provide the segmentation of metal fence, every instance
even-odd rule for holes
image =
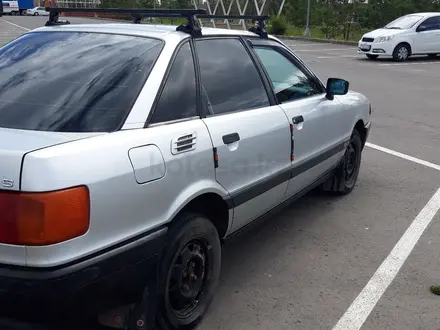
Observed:
[[[98,8],[100,4],[100,0],[56,0],[56,6],[59,7],[82,8]]]
[[[187,0],[187,8],[201,8],[205,9],[209,15],[258,15],[271,14],[272,16],[281,14],[286,0]],[[201,25],[208,26],[235,29],[240,28],[247,29],[251,23],[243,20],[211,19],[200,20]],[[45,0],[50,2],[51,6],[58,7],[85,8],[96,8],[100,6],[101,0]],[[158,6],[161,6],[161,0],[152,0],[151,2]],[[170,1],[166,3],[172,4],[174,2]],[[182,1],[179,1],[180,6],[182,6]]]

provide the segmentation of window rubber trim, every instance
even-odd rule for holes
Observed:
[[[195,69],[196,88],[197,102],[197,112],[200,118],[202,119],[206,117],[206,114],[204,114],[203,107],[202,91],[202,87],[200,69],[198,54],[197,53],[194,39],[190,37],[190,46],[192,51],[193,61]]]
[[[252,38],[244,38],[242,35],[240,38],[249,55],[255,66],[262,81],[267,94],[269,99],[270,106],[274,106],[278,104],[277,98],[271,82],[269,78],[268,74],[262,63],[259,59],[253,48],[251,43],[247,40]]]

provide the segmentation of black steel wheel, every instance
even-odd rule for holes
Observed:
[[[355,187],[360,169],[362,149],[362,141],[359,132],[355,129],[352,134],[351,138],[345,152],[344,159],[341,165],[341,175],[343,175],[343,178],[341,178],[341,186],[339,192],[343,194],[347,194],[351,192]]]
[[[346,187],[353,188],[357,180],[358,175],[360,166],[361,154],[361,145],[357,140],[352,138],[346,150],[344,162],[344,179]]]
[[[175,222],[176,226],[170,229],[165,250],[163,254],[159,277],[159,289],[158,320],[160,325],[165,329],[192,329],[201,321],[209,307],[219,280],[221,264],[221,245],[217,230],[210,220],[200,215],[192,214],[184,214]]]
[[[323,192],[341,195],[349,194],[355,187],[360,169],[362,150],[362,140],[360,134],[357,129],[354,129],[342,161],[336,170],[334,175],[321,186],[319,188],[321,192]]]

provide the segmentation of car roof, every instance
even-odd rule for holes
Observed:
[[[114,33],[115,34],[125,34],[137,36],[150,37],[163,39],[172,38],[177,36],[183,39],[190,37],[190,35],[180,31],[176,31],[176,25],[162,25],[144,24],[122,23],[100,23],[96,24],[70,24],[36,28],[29,32],[63,31],[78,32]],[[244,30],[226,29],[206,27],[202,27],[202,35],[207,36],[221,35],[244,36],[259,36],[255,33]]]
[[[436,16],[440,15],[440,12],[420,12],[418,13],[414,13],[408,14],[408,16],[413,15],[419,16],[423,16],[427,17]]]

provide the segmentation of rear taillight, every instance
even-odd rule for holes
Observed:
[[[89,193],[88,188],[83,186],[50,192],[32,193],[27,193],[4,191],[0,191],[0,243],[6,244],[35,246],[55,244],[64,241],[83,235],[88,231],[90,219],[90,210]]]

